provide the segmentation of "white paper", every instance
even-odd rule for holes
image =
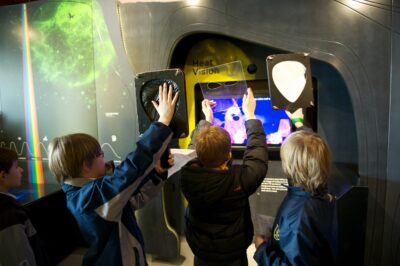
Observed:
[[[171,154],[175,155],[174,156],[174,164],[172,167],[168,169],[168,178],[177,172],[191,160],[197,157],[196,153],[194,149],[171,149]]]

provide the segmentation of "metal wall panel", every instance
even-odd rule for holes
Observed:
[[[234,0],[230,1],[200,1],[191,7],[188,2],[120,4],[122,34],[129,59],[136,72],[167,68],[176,45],[186,36],[201,33],[213,33],[287,51],[302,51],[311,53],[312,58],[325,63],[334,68],[345,84],[347,92],[342,94],[350,104],[342,112],[340,103],[335,107],[331,103],[319,109],[328,117],[318,121],[329,138],[334,154],[338,155],[337,144],[345,135],[346,128],[334,126],[339,116],[351,111],[354,118],[355,128],[352,139],[357,140],[358,170],[364,184],[368,186],[370,191],[366,245],[366,265],[378,265],[382,263],[383,252],[388,246],[381,247],[383,243],[388,243],[384,238],[385,213],[392,217],[396,214],[396,208],[386,208],[392,204],[394,199],[387,196],[388,189],[387,183],[388,153],[394,156],[388,145],[389,123],[389,113],[394,114],[395,108],[389,109],[390,103],[395,104],[399,102],[391,100],[391,83],[393,96],[394,85],[398,84],[398,78],[393,78],[393,73],[398,70],[398,59],[392,59],[398,53],[396,49],[390,50],[394,45],[398,46],[398,36],[399,28],[398,23],[392,24],[392,6],[396,8],[393,14],[397,15],[399,6],[389,1],[321,1],[315,0],[297,1],[293,0],[279,1],[252,0],[248,1]],[[392,229],[385,227],[387,238]],[[391,174],[395,172],[395,166],[390,164]],[[392,138],[390,144],[395,144],[399,141]],[[136,15],[143,16],[140,20]]]

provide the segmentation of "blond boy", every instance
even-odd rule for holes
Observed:
[[[159,103],[152,102],[160,116],[158,122],[153,122],[137,143],[136,150],[132,151],[120,165],[116,167],[112,175],[105,175],[105,166],[104,155],[97,140],[86,134],[73,134],[54,139],[50,146],[49,165],[51,170],[61,184],[67,198],[67,206],[75,218],[85,239],[90,246],[83,260],[83,265],[147,265],[142,234],[136,221],[134,211],[140,208],[150,199],[158,193],[166,177],[165,170],[160,167],[159,159],[167,147],[172,136],[172,131],[168,126],[173,116],[178,95],[172,96],[172,87],[168,91],[165,83],[159,90]]]
[[[279,209],[273,225],[270,239],[257,235],[255,243],[257,248],[254,259],[261,265],[335,265],[337,230],[334,198],[327,192],[327,183],[330,172],[331,162],[331,154],[328,145],[321,136],[308,130],[302,130],[292,133],[285,141],[280,150],[283,172],[288,178],[288,192]],[[304,129],[302,119],[295,118],[291,121],[295,123],[297,128]],[[302,115],[302,111],[297,113]]]

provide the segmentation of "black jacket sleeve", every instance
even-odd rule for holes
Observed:
[[[263,129],[260,121],[256,119],[250,119],[245,122],[247,136],[248,138],[246,149],[244,153],[243,160],[243,164],[241,168],[240,179],[241,186],[244,192],[248,195],[253,194],[259,186],[265,177],[267,173],[268,167],[268,151],[266,141],[266,136]]]

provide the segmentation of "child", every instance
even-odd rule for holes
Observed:
[[[202,109],[207,121],[201,120],[192,135],[198,158],[190,162],[182,168],[181,177],[182,191],[188,202],[185,218],[185,232],[187,241],[194,254],[194,265],[248,265],[246,250],[253,240],[253,225],[251,219],[248,197],[254,193],[266,176],[268,157],[265,134],[260,121],[256,119],[254,113],[256,105],[252,91],[248,88],[248,94],[243,97],[243,111],[246,117],[245,123],[248,140],[242,163],[241,165],[231,165],[231,140],[228,132],[210,123],[213,119],[212,103],[206,99],[202,103]]]
[[[17,204],[16,197],[8,192],[9,189],[21,186],[22,168],[18,166],[18,157],[15,151],[3,148],[0,148],[0,233],[0,265],[48,265],[47,256],[44,251],[34,228],[27,214],[25,209]]]
[[[301,130],[291,134],[282,145],[280,153],[282,162],[283,171],[288,178],[289,183],[288,192],[279,209],[272,228],[272,239],[266,239],[262,236],[257,236],[255,242],[257,249],[253,257],[259,265],[334,265],[336,248],[336,225],[335,206],[333,197],[327,193],[327,180],[330,173],[331,157],[328,145],[318,134],[305,130]],[[296,111],[297,118],[290,117],[297,128],[304,129],[302,116],[302,112]]]
[[[172,87],[170,86],[168,93],[166,84],[159,89],[159,103],[152,102],[160,116],[158,122],[153,123],[137,143],[137,147],[114,171],[112,175],[104,175],[105,171],[104,155],[97,140],[87,134],[73,134],[54,139],[50,145],[49,165],[50,169],[61,184],[67,198],[67,206],[75,218],[85,239],[90,246],[83,260],[83,265],[147,265],[144,248],[143,238],[135,218],[134,211],[142,206],[159,191],[166,176],[161,174],[166,171],[160,167],[159,159],[167,147],[172,135],[171,130],[168,126],[173,116],[178,94],[172,98]]]

